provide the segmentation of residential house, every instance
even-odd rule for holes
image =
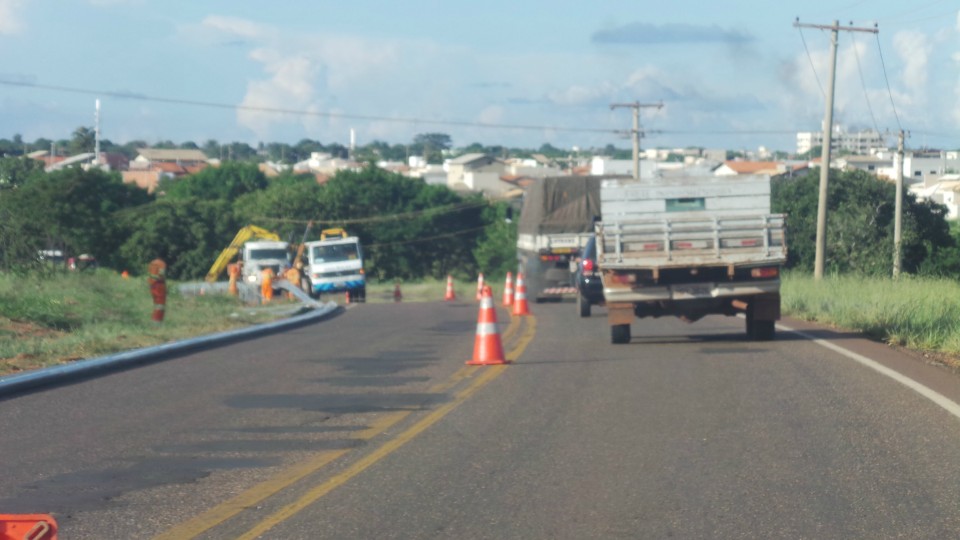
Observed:
[[[138,155],[129,165],[129,169],[121,173],[124,183],[131,183],[151,193],[155,192],[161,180],[178,178],[201,171],[209,165],[209,161],[203,151],[190,149],[159,149],[143,148],[138,150]]]
[[[326,177],[330,177],[340,170],[360,170],[362,167],[358,162],[335,157],[331,154],[322,152],[312,152],[310,158],[297,163],[292,166],[295,173],[312,173],[316,175],[322,175]]]
[[[499,177],[505,173],[506,163],[490,155],[479,153],[470,153],[445,161],[444,166],[447,172],[447,186],[451,189],[461,191],[479,191],[489,195],[499,196],[504,188]]]
[[[956,174],[949,174],[941,177],[936,181],[927,184],[919,183],[909,186],[909,191],[915,195],[921,201],[928,200],[943,205],[947,208],[946,220],[957,220],[960,215],[960,175]]]
[[[714,169],[713,174],[717,176],[728,176],[762,174],[768,175],[772,177],[786,175],[794,176],[798,174],[802,174],[808,167],[806,163],[793,164],[793,163],[769,161],[726,161],[718,167]]]
[[[590,166],[589,175],[598,176],[611,176],[620,175],[633,176],[634,170],[634,164],[633,160],[619,160],[603,156],[595,156],[591,159]],[[659,163],[654,161],[640,159],[640,178],[650,178],[658,174]]]

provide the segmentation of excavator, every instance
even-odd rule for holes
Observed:
[[[224,249],[206,275],[206,281],[213,283],[218,279],[232,259],[235,257],[246,242],[254,238],[279,242],[280,238],[277,234],[257,226],[253,225],[249,225],[240,229],[235,237],[228,247]]]

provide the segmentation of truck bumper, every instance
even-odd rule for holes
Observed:
[[[347,280],[349,281],[327,282],[313,283],[312,289],[315,294],[340,292],[357,290],[365,287],[365,280]]]
[[[738,298],[768,294],[778,294],[780,289],[780,280],[776,279],[745,282],[723,283],[701,283],[638,287],[604,287],[604,294],[607,303],[672,302],[709,299]]]

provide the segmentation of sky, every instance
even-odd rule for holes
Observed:
[[[357,143],[409,144],[417,133],[449,133],[456,148],[476,143],[536,149],[547,143],[559,148],[631,147],[632,110],[610,105],[629,103],[663,106],[641,108],[642,147],[796,150],[796,132],[821,130],[830,75],[830,32],[800,24],[879,29],[878,33],[841,31],[838,43],[834,122],[849,130],[872,129],[890,133],[891,145],[900,128],[908,132],[907,147],[960,149],[960,0],[821,0],[677,0],[670,2],[639,0],[487,0],[482,3],[442,0],[261,1],[227,0],[0,0],[0,137],[67,139],[78,126],[94,127],[94,100],[101,99],[101,136],[119,144],[132,140],[157,141],[283,142],[293,144],[304,138],[348,145],[352,129]]]

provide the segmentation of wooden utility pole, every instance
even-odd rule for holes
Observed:
[[[893,277],[898,278],[901,270],[902,258],[901,248],[902,232],[903,176],[904,152],[904,141],[905,135],[903,130],[899,130],[897,152],[895,160],[896,164],[895,169],[896,188],[895,207],[894,238],[894,248]]]
[[[797,20],[793,26],[800,28],[815,28],[831,31],[831,45],[830,74],[826,100],[826,107],[824,119],[818,206],[816,244],[814,279],[819,280],[823,278],[826,240],[827,201],[829,172],[831,157],[833,109],[836,73],[836,62],[839,31],[879,33],[877,27],[871,28],[840,27],[838,21],[834,21],[833,25],[824,25],[802,24]]]
[[[642,135],[640,128],[640,109],[654,107],[658,109],[664,107],[662,102],[651,104],[642,104],[637,101],[630,103],[616,103],[610,105],[611,110],[618,108],[633,108],[633,127],[632,131],[633,147],[633,162],[634,172],[633,176],[634,180],[640,180],[640,166],[639,162],[640,148],[640,139]]]

